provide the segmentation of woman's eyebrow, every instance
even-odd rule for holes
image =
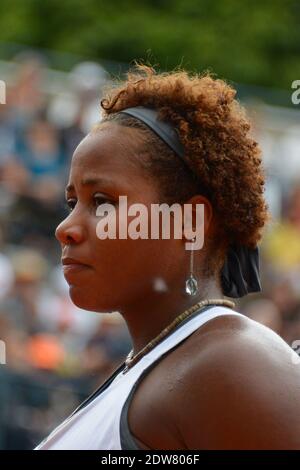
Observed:
[[[81,186],[93,186],[97,184],[104,184],[108,185],[116,184],[111,179],[100,177],[85,177],[80,183]],[[65,189],[65,192],[69,192],[75,189],[73,184],[68,184]]]

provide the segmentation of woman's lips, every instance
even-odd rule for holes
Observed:
[[[90,266],[71,258],[63,258],[62,261],[64,275],[67,276],[71,274],[79,273],[80,272],[86,270],[90,268]]]
[[[63,270],[64,274],[78,272],[82,270],[90,268],[89,267],[89,266],[77,263],[75,263],[71,264],[63,265]]]

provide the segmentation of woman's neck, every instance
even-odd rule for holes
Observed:
[[[163,295],[155,292],[151,297],[142,299],[135,304],[129,306],[121,312],[127,325],[132,341],[134,355],[142,349],[153,339],[179,315],[192,306],[202,300],[215,298],[222,299],[223,295],[221,288],[214,279],[201,284],[202,289],[199,295],[191,297],[181,292],[176,291],[171,294],[169,293]]]

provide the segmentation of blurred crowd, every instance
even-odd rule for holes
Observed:
[[[77,144],[99,118],[101,90],[109,79],[109,74],[98,64],[87,62],[76,65],[64,78],[63,87],[55,86],[45,59],[36,53],[28,52],[15,57],[13,71],[7,82],[6,105],[0,105],[0,297],[0,340],[5,342],[6,365],[0,365],[0,449],[30,449],[69,413],[123,361],[132,346],[125,323],[118,313],[107,315],[83,312],[72,304],[60,265],[60,248],[54,236],[55,228],[65,215],[64,190],[71,156]],[[267,192],[274,217],[266,229],[261,249],[261,266],[263,293],[238,301],[238,308],[250,317],[272,328],[291,345],[300,338],[300,176],[291,182],[281,181],[280,172],[272,179],[272,158],[268,158],[267,170],[269,175]]]
[[[107,72],[99,65],[87,62],[77,65],[55,88],[51,82],[45,59],[38,54],[30,52],[18,55],[14,61],[15,67],[6,83],[6,105],[0,105],[0,246],[0,340],[5,342],[6,366],[0,365],[0,394],[2,398],[0,410],[0,449],[31,448],[73,410],[79,402],[100,385],[125,358],[131,347],[129,335],[122,317],[117,313],[107,315],[85,312],[74,306],[69,298],[67,284],[63,276],[60,261],[61,254],[59,245],[54,236],[55,228],[67,213],[64,198],[64,189],[67,181],[70,159],[74,150],[93,123],[100,119],[100,93],[108,78]]]

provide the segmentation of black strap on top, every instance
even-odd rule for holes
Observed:
[[[252,249],[240,244],[231,244],[229,248],[225,262],[221,274],[222,289],[225,296],[235,298],[243,297],[249,293],[258,292],[262,291],[261,287],[259,271],[259,251],[258,247]],[[156,109],[139,106],[123,109],[120,113],[128,114],[138,119],[148,126],[153,131],[188,165],[184,157],[184,148],[174,127],[169,123],[158,118],[158,112]]]

